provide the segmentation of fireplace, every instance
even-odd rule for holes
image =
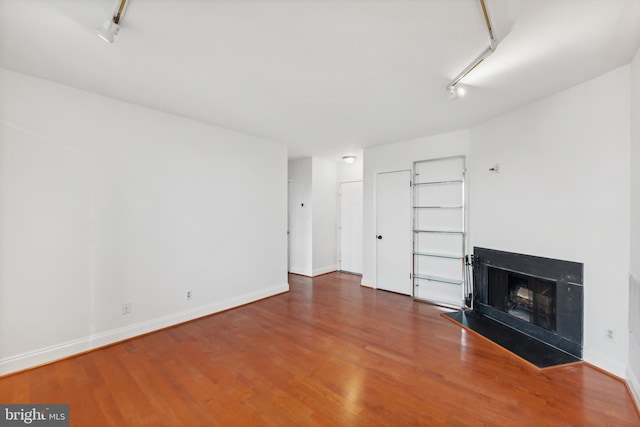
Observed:
[[[488,267],[488,304],[492,307],[517,318],[550,331],[556,331],[556,282],[524,275],[492,267]]]
[[[474,311],[510,327],[522,333],[579,358],[582,358],[583,337],[583,264],[574,262],[474,247]]]

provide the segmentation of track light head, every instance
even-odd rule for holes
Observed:
[[[115,35],[117,35],[119,30],[119,25],[115,23],[113,19],[109,19],[100,27],[96,31],[98,37],[104,41],[108,43],[113,43]]]
[[[464,86],[460,86],[456,84],[448,87],[451,97],[455,99],[464,97],[466,94],[466,89]]]
[[[103,25],[96,30],[98,37],[108,43],[113,43],[116,35],[118,34],[122,18],[127,4],[127,0],[119,0],[119,5],[114,12],[112,17],[106,21]]]

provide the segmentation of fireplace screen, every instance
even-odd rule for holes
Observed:
[[[552,331],[556,331],[556,286],[555,282],[491,267],[488,267],[488,301],[490,305],[499,310],[517,318],[545,329]]]

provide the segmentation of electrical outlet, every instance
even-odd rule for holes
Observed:
[[[185,295],[185,299],[187,300],[191,300],[192,298],[192,292],[191,290],[187,290]]]
[[[131,314],[131,303],[129,302],[127,303],[123,303],[122,306],[122,315],[126,315]]]
[[[614,331],[611,329],[607,329],[606,332],[606,336],[608,340],[613,341],[614,339]]]

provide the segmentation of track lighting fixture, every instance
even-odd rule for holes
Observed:
[[[497,47],[497,42],[494,36],[491,21],[484,0],[480,0],[482,10],[489,35],[489,46],[470,64],[449,83],[447,90],[455,97],[462,97],[465,93],[464,88],[458,86],[461,80],[467,76],[472,71],[494,52]],[[458,92],[462,89],[462,93]]]
[[[108,19],[101,27],[97,28],[96,32],[98,37],[108,43],[113,43],[115,36],[119,33],[120,23],[128,0],[120,0],[120,3],[114,14],[112,18]]]
[[[98,37],[108,43],[114,43],[114,38],[117,34],[119,30],[119,24],[116,24],[113,19],[109,19],[104,23],[102,27],[100,27],[96,30]]]

